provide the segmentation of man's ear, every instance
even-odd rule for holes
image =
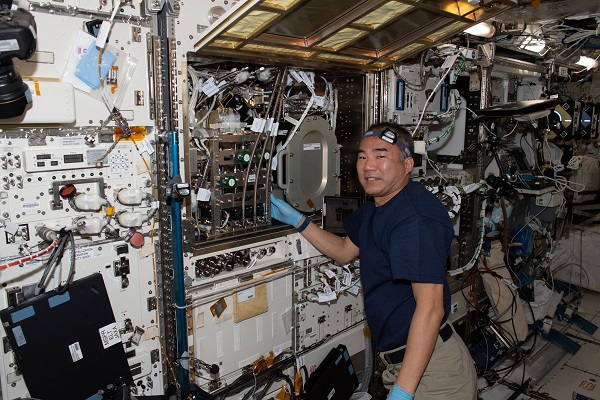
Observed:
[[[410,175],[414,167],[414,159],[411,157],[406,157],[404,160],[404,166],[408,176],[409,175]]]

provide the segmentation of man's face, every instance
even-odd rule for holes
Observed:
[[[375,204],[379,206],[385,203],[401,190],[407,183],[414,164],[412,157],[408,157],[403,160],[401,150],[394,144],[389,143],[374,136],[369,136],[362,140],[358,151],[357,170],[360,183],[367,194],[373,196],[375,200]]]

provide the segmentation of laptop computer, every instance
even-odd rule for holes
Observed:
[[[344,219],[360,207],[361,201],[359,197],[333,196],[324,196],[323,200],[324,202],[322,214],[322,225],[323,229],[339,236],[346,236],[344,225]]]
[[[506,103],[475,111],[479,119],[491,119],[509,117],[521,116],[538,113],[545,110],[551,110],[559,103],[559,99],[544,99],[540,100],[528,100]]]
[[[495,157],[501,175],[508,179],[511,184],[519,193],[524,194],[540,195],[554,191],[555,185],[553,181],[544,176],[534,174],[532,169],[522,148],[515,146],[507,146],[496,153]]]
[[[0,311],[0,317],[15,358],[31,397],[46,400],[84,400],[96,395],[99,390],[104,390],[118,379],[129,385],[133,384],[132,376],[104,282],[101,274],[95,273],[71,283],[67,291],[61,294],[51,291],[37,296],[12,307]]]
[[[306,382],[304,388],[305,392],[303,398],[305,400],[349,400],[359,384],[347,347],[341,344],[332,349],[318,367],[310,376]]]

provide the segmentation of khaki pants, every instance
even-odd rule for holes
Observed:
[[[433,353],[415,393],[415,400],[441,399],[446,400],[465,400],[476,399],[477,381],[476,372],[473,361],[464,343],[457,334],[453,334],[445,343],[438,334]],[[388,364],[384,361],[387,366],[382,375],[383,382],[387,389],[391,389],[395,382],[402,364]]]

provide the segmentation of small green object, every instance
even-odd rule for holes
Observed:
[[[250,153],[247,151],[241,151],[236,154],[236,159],[239,163],[243,164],[247,164],[250,162],[251,156],[250,158]]]
[[[237,181],[235,177],[233,176],[223,176],[221,180],[221,185],[225,188],[235,188],[237,183]]]

